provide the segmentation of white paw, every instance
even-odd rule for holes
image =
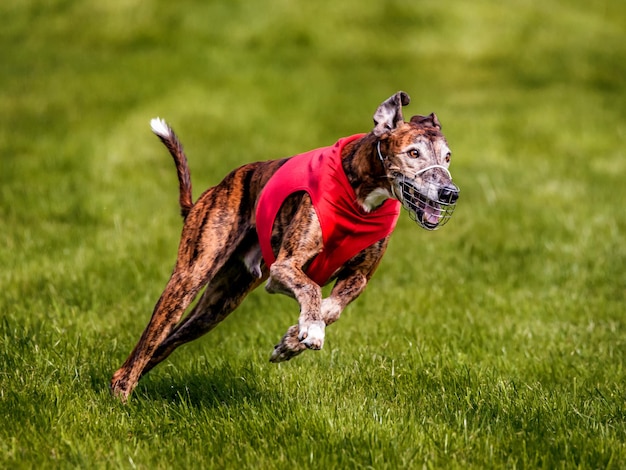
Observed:
[[[306,324],[302,324],[300,327],[298,338],[307,348],[318,350],[323,347],[325,335],[325,322],[317,321]]]

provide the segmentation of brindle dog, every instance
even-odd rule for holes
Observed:
[[[182,147],[172,130],[162,120],[152,120],[153,130],[167,147],[175,160],[180,186],[180,205],[184,223],[175,269],[155,307],[150,321],[133,351],[111,380],[111,392],[125,402],[141,377],[166,358],[179,346],[197,338],[211,330],[238,306],[248,293],[267,280],[266,288],[269,293],[280,292],[294,297],[300,305],[299,323],[289,328],[271,355],[271,362],[287,361],[307,349],[321,349],[324,343],[325,327],[338,320],[342,310],[362,292],[379,264],[388,244],[389,236],[364,249],[337,270],[332,278],[335,284],[329,297],[323,299],[321,288],[305,275],[305,268],[323,249],[321,228],[309,194],[300,192],[289,196],[280,209],[272,230],[272,246],[276,259],[269,270],[262,259],[255,227],[255,205],[264,186],[286,159],[246,164],[227,175],[222,182],[206,191],[196,203],[192,202],[190,173]],[[388,198],[399,199],[421,226],[431,229],[438,225],[446,204],[454,206],[458,193],[447,170],[451,154],[436,115],[414,116],[409,123],[403,121],[402,107],[411,101],[406,93],[398,92],[381,104],[374,115],[375,126],[371,132],[346,146],[341,155],[343,169],[360,205],[366,211],[374,211]],[[435,192],[425,199],[409,199],[426,179]],[[185,318],[180,318],[204,286],[202,297]],[[427,203],[443,195],[445,200],[432,206]],[[403,186],[408,181],[415,181],[408,192]]]

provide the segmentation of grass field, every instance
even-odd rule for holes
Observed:
[[[0,11],[0,468],[375,468],[626,468],[626,184],[626,3],[606,0],[424,1],[184,1],[3,0]],[[421,230],[403,214],[382,265],[366,291],[327,332],[326,347],[278,366],[267,362],[273,346],[298,316],[294,301],[257,291],[213,333],[183,348],[143,379],[127,406],[108,396],[108,380],[135,344],[173,267],[180,229],[176,176],[170,157],[149,130],[149,119],[162,115],[177,129],[189,156],[196,196],[237,165],[291,154],[335,142],[338,137],[369,130],[377,104],[401,88],[414,98],[405,115],[437,112],[454,155],[451,171],[462,192],[457,210],[449,225],[434,234]]]

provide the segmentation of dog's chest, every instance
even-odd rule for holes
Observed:
[[[310,196],[321,226],[324,250],[314,258],[306,271],[307,275],[320,286],[326,284],[335,272],[350,259],[364,249],[389,235],[395,227],[400,211],[399,203],[394,200],[388,200],[377,210],[367,213],[358,205],[354,191],[350,185],[341,165],[341,150],[349,143],[364,136],[356,135],[339,140],[335,145],[310,151],[290,158],[274,175],[261,192],[256,211],[257,232],[264,260],[268,267],[276,260],[270,241],[273,224],[283,203],[288,196],[297,192],[306,192]]]

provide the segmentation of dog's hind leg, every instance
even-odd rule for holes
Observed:
[[[212,330],[232,312],[238,307],[248,293],[260,285],[267,277],[267,270],[259,271],[261,278],[250,272],[239,258],[234,255],[220,270],[206,288],[201,298],[188,315],[174,329],[171,333],[160,345],[144,369],[142,375],[146,373],[169,356],[179,346],[196,339]]]
[[[229,198],[237,196],[231,181],[225,180],[230,184],[214,187],[199,200],[187,217],[181,239],[176,267],[164,291],[154,309],[153,314],[139,341],[126,361],[111,379],[111,392],[125,401],[135,387],[146,366],[151,360],[160,345],[171,333],[189,305],[204,286],[211,281],[227,259],[231,257],[250,228],[243,224],[241,214],[227,204]],[[241,172],[231,174],[229,178],[237,180],[242,176]],[[239,191],[243,191],[242,186],[238,184]]]
[[[198,279],[191,276],[183,276],[176,270],[171,277],[164,291],[156,305],[152,316],[139,341],[123,365],[116,371],[111,380],[111,391],[114,396],[118,396],[122,401],[126,400],[135,387],[145,366],[150,360],[159,345],[170,333],[186,309],[190,304],[204,284],[206,275]]]

